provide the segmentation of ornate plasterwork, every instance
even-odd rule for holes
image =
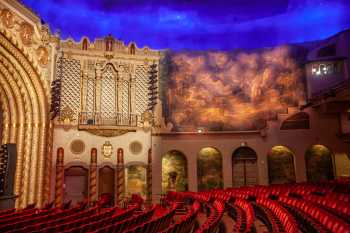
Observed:
[[[46,44],[41,38],[45,38],[42,34],[41,28],[40,19],[16,1],[1,1],[0,6],[0,58],[1,62],[0,71],[0,90],[7,95],[2,95],[2,99],[6,98],[10,104],[8,114],[4,115],[5,121],[4,130],[5,140],[16,143],[18,152],[17,165],[15,180],[15,193],[20,195],[16,203],[16,207],[23,207],[30,203],[36,202],[40,207],[51,191],[47,189],[49,186],[50,173],[45,173],[45,166],[51,170],[51,156],[46,156],[51,153],[52,140],[51,125],[49,121],[50,81],[51,68],[49,65],[51,55],[57,44],[57,40],[51,40],[52,36],[49,34],[49,40],[46,34]],[[44,193],[48,195],[45,198]]]
[[[94,135],[99,136],[108,137],[112,137],[119,136],[125,134],[129,132],[134,132],[130,130],[120,129],[116,130],[98,129],[87,129],[86,131]]]

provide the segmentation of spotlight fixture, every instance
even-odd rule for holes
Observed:
[[[58,67],[59,72],[56,79],[51,83],[51,107],[50,111],[51,115],[51,120],[52,120],[57,116],[59,115],[60,110],[60,106],[61,98],[60,100],[61,92],[61,82],[63,74],[63,55],[59,58]]]
[[[149,75],[149,79],[148,86],[149,84],[148,91],[149,91],[148,96],[149,103],[148,104],[148,109],[149,111],[153,111],[154,109],[154,107],[157,103],[157,99],[158,93],[157,89],[158,89],[157,83],[158,81],[157,76],[158,71],[157,70],[157,66],[154,62],[151,66],[150,64],[150,70],[148,71]]]

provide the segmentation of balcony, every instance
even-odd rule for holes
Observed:
[[[141,120],[141,116],[138,114],[129,113],[111,112],[81,112],[79,115],[78,129],[87,130],[95,129],[102,130],[114,130],[112,129],[121,130],[129,130],[134,131],[137,127]]]

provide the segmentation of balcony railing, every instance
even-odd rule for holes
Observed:
[[[79,115],[79,125],[105,126],[118,126],[137,127],[138,123],[141,119],[141,116],[138,114],[129,113],[111,112],[81,112]]]

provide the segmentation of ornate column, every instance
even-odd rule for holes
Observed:
[[[151,203],[152,201],[152,151],[151,147],[148,151],[148,158],[147,175],[147,202]]]
[[[63,185],[64,183],[64,149],[61,147],[57,149],[56,169],[56,175],[55,194],[55,205],[56,207],[60,207],[63,203],[64,189]]]
[[[98,200],[97,193],[97,150],[96,148],[92,148],[91,151],[91,160],[89,174],[89,204],[93,203]]]
[[[52,177],[51,173],[52,169],[52,159],[53,153],[52,149],[53,145],[54,125],[53,121],[50,121],[49,125],[47,147],[47,155],[46,159],[45,168],[44,187],[44,202],[50,202],[52,189],[51,187]]]
[[[115,202],[116,205],[120,206],[121,202],[121,200],[125,192],[125,179],[124,164],[123,153],[123,149],[119,148],[117,151],[117,166],[116,183]]]
[[[97,113],[97,115],[95,119],[95,124],[99,124],[101,120],[101,101],[102,83],[101,81],[102,77],[102,72],[100,66],[100,65],[96,67],[96,75],[95,92],[95,113]]]

